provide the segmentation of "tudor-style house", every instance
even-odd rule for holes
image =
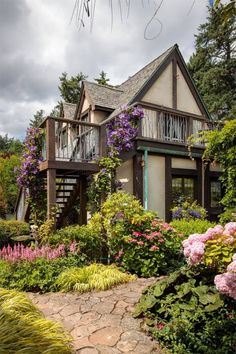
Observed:
[[[170,210],[175,200],[182,196],[195,200],[206,208],[211,219],[215,219],[220,211],[218,202],[221,198],[221,186],[218,180],[221,170],[219,166],[215,165],[204,166],[201,159],[204,148],[203,144],[195,145],[192,149],[192,156],[190,160],[186,142],[189,136],[210,127],[210,117],[205,105],[196,88],[177,45],[174,45],[119,86],[104,86],[93,82],[83,81],[81,95],[78,105],[64,104],[61,113],[61,118],[47,117],[43,125],[46,130],[46,138],[43,161],[40,166],[41,173],[44,174],[47,185],[47,207],[49,217],[52,206],[58,205],[57,219],[59,227],[63,224],[73,205],[78,198],[80,207],[79,218],[80,223],[86,223],[87,214],[86,205],[86,188],[89,175],[97,172],[99,167],[94,158],[106,155],[106,123],[118,115],[124,106],[141,106],[145,112],[132,151],[122,154],[123,164],[117,169],[117,176],[123,184],[123,189],[139,198],[147,209],[156,211],[160,217],[168,221],[171,217]],[[27,208],[23,190],[18,199],[16,210],[17,219],[23,219],[27,217]]]

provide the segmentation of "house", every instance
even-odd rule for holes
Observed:
[[[171,217],[170,210],[173,202],[182,196],[195,200],[206,208],[211,219],[215,219],[220,211],[219,204],[221,197],[221,186],[218,179],[221,173],[220,167],[216,165],[204,166],[201,159],[204,148],[203,144],[195,145],[192,150],[193,159],[190,160],[186,142],[190,135],[209,128],[210,117],[205,105],[196,88],[177,45],[174,45],[119,86],[103,86],[93,82],[83,81],[81,95],[78,105],[64,104],[61,112],[62,118],[48,117],[44,123],[46,131],[45,159],[41,164],[40,169],[45,178],[47,185],[47,199],[48,217],[52,206],[56,204],[60,207],[57,213],[58,225],[63,225],[64,221],[75,202],[79,200],[80,209],[79,218],[80,223],[86,223],[86,188],[89,175],[96,173],[100,169],[95,161],[97,157],[106,155],[106,123],[118,115],[124,106],[141,106],[145,112],[133,150],[122,155],[123,162],[117,171],[117,176],[123,184],[123,189],[139,198],[147,209],[157,211],[159,216],[168,221]],[[18,213],[18,218],[24,218],[24,212]],[[19,197],[18,206],[22,205]]]

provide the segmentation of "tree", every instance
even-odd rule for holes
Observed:
[[[40,126],[44,119],[44,112],[41,108],[41,110],[39,110],[34,114],[34,118],[30,120],[30,127],[32,128],[36,128]]]
[[[15,153],[17,154],[21,153],[22,149],[22,144],[20,140],[18,139],[13,138],[9,138],[7,134],[5,136],[1,136],[0,134],[0,155],[10,155]]]
[[[81,72],[75,76],[71,76],[69,79],[67,76],[68,75],[65,71],[60,78],[59,76],[60,83],[59,87],[60,95],[63,101],[76,104],[78,101],[80,96],[81,90],[81,82],[87,78],[87,76],[86,76]]]
[[[216,8],[209,8],[209,15],[205,24],[200,25],[198,35],[196,35],[195,52],[191,57],[188,66],[194,80],[204,100],[213,119],[217,120],[222,119],[230,119],[234,117],[236,112],[236,100],[235,96],[236,88],[236,56],[235,58],[236,51],[235,47],[236,33],[235,18],[233,12],[229,12],[228,20],[224,22],[224,6],[220,5]]]
[[[102,85],[107,86],[109,81],[111,80],[105,76],[107,76],[107,73],[106,73],[102,70],[99,75],[99,78],[95,78],[94,80],[99,84]]]
[[[20,157],[17,155],[12,155],[10,156],[4,157],[0,157],[0,200],[2,205],[5,205],[6,211],[6,213],[13,213],[17,197],[18,191],[18,186],[16,180],[16,175],[15,168],[19,166],[20,164]]]

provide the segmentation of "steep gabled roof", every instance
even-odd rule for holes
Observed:
[[[75,114],[77,105],[75,104],[64,102],[62,103],[62,107],[61,111],[60,116],[62,116],[66,119],[74,119]]]
[[[172,47],[168,49],[158,57],[155,59],[150,63],[144,67],[119,86],[118,87],[119,89],[123,91],[123,93],[120,98],[120,104],[125,105],[129,104],[130,102],[147,82],[149,79],[153,74],[165,60],[170,53],[172,52],[175,47],[176,46],[172,46]]]
[[[84,81],[84,88],[90,99],[92,105],[104,107],[114,109],[119,105],[120,99],[122,92],[121,90],[113,87],[101,85],[99,84],[87,81]]]

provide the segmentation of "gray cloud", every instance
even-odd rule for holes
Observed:
[[[123,7],[123,23],[121,23],[117,1],[113,0],[114,6],[114,20],[111,32],[111,20],[108,0],[97,0],[96,14],[92,34],[89,30],[89,23],[79,32],[75,22],[69,23],[73,8],[74,0],[42,0],[38,1],[26,0],[0,0],[0,116],[0,134],[6,133],[22,137],[26,127],[36,110],[43,109],[49,112],[58,99],[58,87],[60,74],[65,71],[74,75],[81,71],[92,79],[102,70],[106,71],[113,84],[120,83],[156,57],[163,51],[177,42],[186,60],[193,51],[195,33],[199,24],[205,21],[207,0],[200,0],[196,2],[194,7],[188,16],[187,13],[193,1],[187,0],[165,0],[158,14],[158,18],[163,24],[162,32],[156,40],[148,41],[143,38],[145,26],[151,17],[158,1],[150,0],[144,0],[144,8],[141,0],[131,0],[131,10],[128,20],[125,14],[125,0],[122,1]],[[148,29],[148,35],[153,36],[159,31],[159,24],[155,19]]]

